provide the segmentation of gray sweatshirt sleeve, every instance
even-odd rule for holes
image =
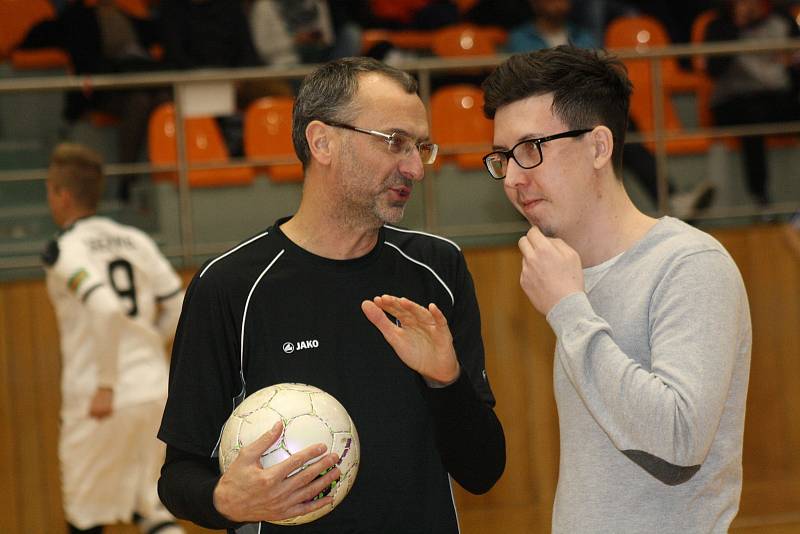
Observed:
[[[651,292],[649,300],[649,338],[636,340],[636,349],[650,353],[650,368],[644,367],[637,358],[622,351],[608,322],[596,314],[586,293],[575,293],[564,298],[549,312],[547,319],[557,336],[556,365],[561,365],[586,408],[618,449],[667,484],[683,483],[697,471],[707,455],[719,425],[739,348],[736,334],[741,328],[743,316],[748,314],[746,294],[738,269],[729,256],[720,250],[705,250],[686,255],[667,267],[656,287],[641,290]],[[625,287],[619,294],[620,298],[637,288]]]

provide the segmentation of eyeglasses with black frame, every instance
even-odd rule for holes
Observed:
[[[491,177],[497,180],[503,180],[506,175],[510,158],[514,159],[522,169],[531,169],[541,165],[543,161],[542,144],[557,139],[578,137],[593,130],[591,129],[577,129],[539,138],[521,140],[509,150],[492,152],[483,157],[483,161]]]
[[[381,138],[387,143],[390,153],[397,154],[407,157],[415,148],[418,152],[423,164],[430,164],[434,163],[438,150],[438,144],[427,142],[417,142],[412,137],[400,132],[393,132],[389,134],[383,132],[356,127],[348,124],[328,121],[324,123],[330,126],[341,128]]]

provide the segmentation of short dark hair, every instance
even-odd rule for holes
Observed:
[[[552,113],[561,120],[571,129],[588,128],[603,124],[610,129],[614,138],[612,160],[617,176],[621,178],[622,152],[628,123],[629,105],[632,85],[627,76],[627,70],[620,60],[602,50],[583,49],[565,45],[512,56],[489,75],[482,85],[485,99],[484,114],[492,120],[499,108],[531,96],[553,93]]]
[[[409,94],[417,94],[418,87],[417,80],[407,73],[389,66],[374,59],[365,57],[351,57],[328,62],[320,67],[305,78],[300,88],[293,107],[292,136],[295,151],[304,168],[309,164],[310,152],[305,133],[307,125],[314,120],[325,122],[346,122],[352,119],[353,110],[348,108],[358,89],[359,74],[377,73],[395,81]]]
[[[50,167],[54,172],[48,176],[55,186],[64,188],[70,191],[77,202],[85,208],[96,210],[105,186],[105,181],[102,158],[97,152],[81,144],[63,142],[57,145],[51,154]]]

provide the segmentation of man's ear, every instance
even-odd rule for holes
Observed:
[[[306,138],[309,148],[311,157],[315,160],[324,165],[330,164],[332,155],[331,128],[322,122],[317,120],[313,120],[307,126],[305,132]]]
[[[594,169],[599,169],[611,164],[611,160],[614,147],[614,139],[612,133],[608,127],[601,125],[594,128],[589,134],[593,142],[594,156]]]

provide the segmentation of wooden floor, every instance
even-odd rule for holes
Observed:
[[[495,525],[497,534],[536,534],[549,532],[549,522],[546,518],[538,517],[534,510],[529,509],[511,508],[504,510],[494,508],[490,510],[471,510],[460,515],[461,534],[486,534],[486,525]],[[730,531],[731,534],[800,534],[800,514],[788,514],[750,518],[745,522],[737,519]],[[107,530],[108,534],[139,534],[138,530],[130,525],[119,525]],[[182,523],[188,534],[205,534],[213,532],[221,532],[207,530],[188,523]]]

